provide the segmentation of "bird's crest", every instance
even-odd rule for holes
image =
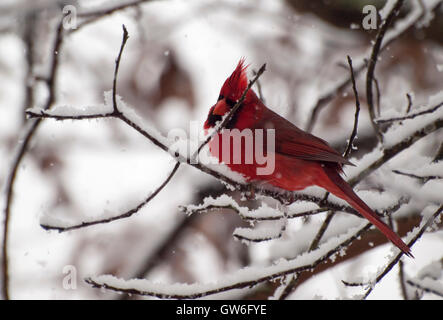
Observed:
[[[244,65],[246,59],[241,58],[236,68],[233,72],[229,78],[227,78],[221,89],[220,94],[224,98],[229,99],[233,101],[237,101],[241,96],[246,89],[248,84],[248,80],[246,72],[248,65]]]

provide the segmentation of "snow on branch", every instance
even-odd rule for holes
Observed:
[[[390,258],[390,262],[380,271],[374,276],[370,280],[362,282],[351,282],[343,281],[344,284],[348,286],[361,286],[368,287],[362,297],[364,300],[368,297],[375,287],[389,272],[398,262],[403,255],[403,253],[397,248],[393,248],[390,250],[394,250],[394,255]],[[429,210],[432,206],[426,208],[420,225],[410,232],[408,234],[406,237],[406,242],[409,247],[412,247],[422,236],[425,232],[439,217],[443,212],[443,204],[438,209],[433,212]]]
[[[401,116],[389,118],[382,118],[374,120],[378,123],[388,123],[397,121],[401,121],[411,119],[413,119],[420,116],[432,113],[436,111],[441,107],[443,106],[443,101],[436,105],[429,108],[425,108],[424,110],[413,113],[405,116]]]
[[[443,258],[432,262],[424,267],[418,272],[416,277],[412,277],[407,279],[405,283],[412,287],[416,289],[416,297],[418,294],[419,298],[423,292],[434,294],[440,297],[443,297],[443,285],[441,281],[443,280]]]
[[[385,34],[382,42],[380,46],[379,53],[383,51],[396,40],[398,39],[416,25],[423,19],[426,19],[427,23],[434,17],[433,12],[438,9],[443,0],[432,0],[428,1],[416,0],[412,2],[413,8],[408,15],[394,24]],[[308,132],[312,131],[316,123],[319,114],[322,109],[326,107],[328,103],[340,94],[352,83],[350,76],[346,76],[328,89],[322,94],[318,98],[312,108],[305,128]],[[368,67],[368,58],[372,51],[372,45],[369,49],[368,53],[359,59],[354,68],[355,76],[357,76]],[[393,1],[387,1],[384,9],[381,10],[381,13],[390,11],[393,7]],[[384,20],[386,16],[382,15]]]
[[[110,275],[105,275],[88,278],[84,280],[93,287],[102,288],[117,292],[150,296],[167,299],[194,299],[216,294],[237,289],[241,289],[254,286],[264,282],[278,279],[286,275],[314,269],[319,264],[333,257],[355,240],[371,227],[371,223],[363,223],[361,226],[349,229],[346,233],[329,240],[317,249],[307,253],[298,256],[294,259],[290,260],[282,260],[272,265],[264,267],[246,267],[226,276],[214,283],[202,283],[184,284],[180,283],[170,284],[157,283],[147,280],[136,279],[128,280],[120,279]]]
[[[40,118],[27,124],[25,128],[17,148],[14,153],[13,161],[8,172],[5,189],[6,199],[4,207],[4,212],[5,216],[3,224],[2,259],[2,294],[4,299],[9,300],[9,266],[8,262],[9,228],[11,209],[16,178],[18,170],[27,151],[30,143],[40,125],[42,119]],[[50,57],[49,70],[47,75],[45,75],[44,82],[48,90],[48,94],[42,110],[48,110],[52,107],[56,100],[56,85],[59,68],[60,54],[64,38],[63,18],[58,21],[54,36],[52,46],[50,46]]]
[[[64,232],[82,228],[87,227],[94,225],[108,223],[118,220],[130,217],[136,213],[150,202],[169,182],[175,174],[180,166],[180,162],[176,162],[171,172],[159,187],[155,190],[143,201],[133,208],[121,214],[112,216],[107,215],[88,221],[84,221],[78,224],[71,225],[58,221],[53,221],[53,219],[46,215],[44,219],[40,224],[43,229],[48,230],[55,230],[59,232]]]
[[[366,78],[366,96],[369,112],[371,123],[375,131],[377,137],[379,141],[382,141],[383,137],[380,129],[375,121],[376,116],[375,112],[373,92],[374,74],[376,65],[381,48],[383,39],[385,35],[388,28],[394,20],[397,17],[404,2],[404,0],[397,0],[395,4],[390,11],[386,18],[383,20],[376,37],[368,63]]]
[[[354,209],[348,206],[342,206],[338,203],[330,202],[327,201],[323,202],[321,208],[317,203],[309,201],[298,201],[286,206],[287,213],[281,210],[270,206],[263,201],[258,209],[251,209],[241,206],[230,196],[223,194],[216,198],[206,197],[200,205],[185,205],[178,207],[184,212],[189,215],[202,213],[210,211],[227,209],[232,210],[238,214],[243,220],[252,222],[271,221],[286,219],[291,219],[315,215],[330,210],[335,210],[359,216]],[[400,206],[408,202],[408,198],[405,197],[397,199],[391,194],[387,192],[382,193],[374,191],[363,191],[358,194],[373,208],[375,212],[381,216],[393,213],[398,210]]]

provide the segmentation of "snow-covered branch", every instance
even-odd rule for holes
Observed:
[[[404,18],[396,23],[391,29],[387,31],[384,37],[379,50],[380,53],[390,46],[394,41],[398,39],[412,28],[423,19],[427,17],[428,21],[433,18],[433,13],[439,6],[442,0],[437,0],[427,1],[424,3],[425,7],[421,7],[421,0],[413,0],[413,10]],[[351,83],[351,77],[347,76],[320,95],[311,109],[311,112],[306,125],[306,130],[310,132],[313,130],[320,111],[326,107],[328,103],[341,94]],[[355,76],[358,76],[362,71],[366,69],[368,65],[367,61],[371,51],[372,51],[372,45],[367,54],[358,60],[358,62],[354,68]],[[388,1],[386,3],[386,9],[392,9],[392,2]]]
[[[190,284],[166,284],[154,283],[148,280],[142,280],[138,279],[128,280],[119,279],[110,275],[105,275],[84,279],[87,283],[94,287],[110,290],[117,292],[150,296],[167,299],[195,299],[228,291],[255,286],[266,281],[270,281],[278,279],[286,275],[314,269],[318,265],[338,254],[351,243],[371,227],[371,224],[364,223],[359,227],[350,229],[347,233],[330,240],[323,244],[316,250],[303,254],[291,260],[283,260],[266,267],[248,267],[239,270],[214,283],[210,283],[202,284],[198,283]]]
[[[365,286],[369,287],[363,295],[362,298],[365,299],[368,297],[375,287],[389,272],[392,268],[396,265],[403,255],[404,254],[394,247],[393,249],[396,253],[390,258],[390,262],[379,272],[371,279],[363,282],[343,282],[349,286]],[[427,208],[428,213],[424,215],[421,224],[408,234],[406,238],[410,240],[406,242],[410,248],[422,237],[425,232],[439,217],[443,212],[443,205],[442,205],[433,212]]]

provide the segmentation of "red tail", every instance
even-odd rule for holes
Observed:
[[[325,165],[324,167],[324,171],[327,175],[332,183],[333,184],[322,186],[328,191],[348,202],[349,204],[374,225],[394,244],[408,256],[413,257],[410,249],[395,232],[378,217],[376,213],[365,204],[357,195],[349,184],[341,177],[336,168]]]

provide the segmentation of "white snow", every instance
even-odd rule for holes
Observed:
[[[133,288],[140,291],[146,292],[151,295],[161,295],[165,296],[178,295],[193,295],[237,284],[271,276],[283,274],[297,268],[308,266],[325,255],[348,237],[354,234],[366,224],[366,222],[357,227],[348,229],[346,233],[331,239],[319,247],[319,249],[301,255],[291,260],[282,259],[272,265],[264,267],[246,267],[227,275],[216,281],[208,283],[194,283],[190,284],[180,283],[166,284],[143,279],[136,279],[126,280],[109,275],[104,275],[91,277],[92,280],[100,284],[106,284],[115,287],[125,289]]]

